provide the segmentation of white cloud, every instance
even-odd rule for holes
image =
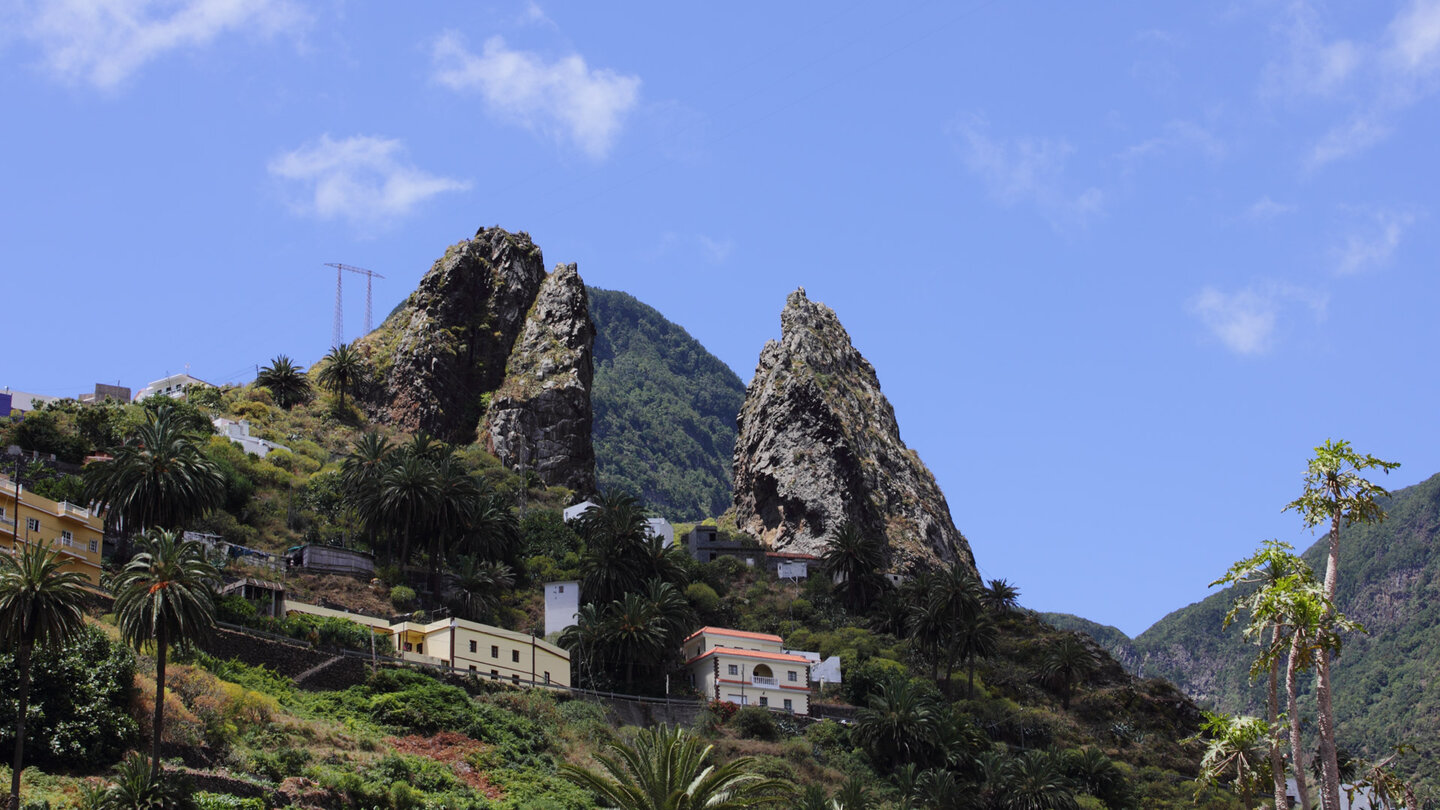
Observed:
[[[309,25],[309,16],[289,0],[73,0],[49,0],[28,16],[24,36],[39,45],[46,67],[64,81],[88,83],[102,89],[113,89],[152,61],[179,49],[204,47],[225,33],[246,32],[264,35],[299,32]]]
[[[1335,160],[1343,158],[1365,150],[1385,139],[1392,131],[1390,126],[1382,122],[1372,115],[1358,115],[1345,124],[1331,129],[1312,148],[1309,161],[1312,168],[1318,167]]]
[[[1226,144],[1209,130],[1193,122],[1181,120],[1168,122],[1161,135],[1128,147],[1119,157],[1127,163],[1133,163],[1143,158],[1179,149],[1196,151],[1213,161],[1223,160],[1228,151]]]
[[[400,141],[370,136],[355,136],[336,141],[327,134],[315,141],[271,160],[267,167],[270,174],[305,189],[293,202],[297,211],[323,219],[344,219],[356,224],[382,224],[407,214],[429,198],[442,193],[469,189],[468,182],[432,175],[403,161],[404,148]]]
[[[1403,234],[1416,221],[1416,216],[1409,212],[1381,211],[1373,214],[1371,221],[1362,228],[1348,234],[1343,245],[1336,250],[1336,274],[1349,275],[1380,267],[1388,263],[1401,242]]]
[[[1280,282],[1264,282],[1230,293],[1208,286],[1202,289],[1188,304],[1187,308],[1228,350],[1241,355],[1257,355],[1265,353],[1273,346],[1279,324],[1297,305],[1309,310],[1317,321],[1323,320],[1328,300],[1324,294]]]
[[[1401,12],[1392,22],[1390,28],[1390,42],[1386,52],[1390,61],[1410,73],[1421,74],[1430,72],[1440,65],[1440,0],[1414,0],[1406,10]]]
[[[432,53],[435,81],[455,91],[478,91],[491,113],[549,135],[566,137],[593,159],[601,159],[608,155],[639,98],[640,78],[605,69],[591,69],[577,53],[549,63],[535,53],[511,49],[498,35],[487,40],[479,56],[469,51],[457,35],[445,34],[435,42]]]
[[[734,250],[735,246],[733,239],[727,238],[717,240],[700,233],[697,238],[705,254],[713,264],[719,264],[724,262]]]
[[[1285,214],[1292,213],[1297,210],[1297,206],[1293,204],[1280,203],[1265,195],[1252,204],[1247,210],[1248,219],[1258,221],[1268,220]]]
[[[1329,96],[1341,89],[1362,64],[1365,53],[1363,48],[1346,39],[1327,40],[1319,14],[1302,0],[1289,3],[1287,19],[1277,26],[1285,43],[1281,57],[1267,64],[1262,74],[1261,91],[1267,95],[1284,96]]]
[[[1064,182],[1065,164],[1074,150],[1065,140],[1030,137],[1004,139],[990,138],[984,120],[973,118],[952,128],[967,168],[984,182],[990,192],[1002,205],[1031,204],[1057,229],[1067,226],[1083,226],[1103,213],[1105,195],[1099,188],[1091,187],[1079,192],[1067,191]]]

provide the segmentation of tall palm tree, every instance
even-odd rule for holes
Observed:
[[[991,579],[985,589],[982,598],[987,609],[998,615],[1007,615],[1016,611],[1019,606],[1018,600],[1020,589],[1005,579]]]
[[[391,464],[390,454],[393,448],[388,440],[371,431],[361,436],[343,462],[341,470],[341,482],[344,502],[358,517],[367,535],[372,550],[376,550],[378,530],[386,524],[386,514],[380,506],[381,481]]]
[[[626,593],[638,590],[646,580],[645,547],[648,529],[645,510],[636,498],[618,490],[600,494],[595,508],[588,509],[577,521],[577,531],[585,542],[585,552],[581,561],[581,585],[585,600],[605,604],[621,599]]]
[[[781,807],[791,802],[794,787],[784,781],[755,774],[755,760],[750,757],[740,757],[718,765],[709,762],[714,746],[705,745],[683,729],[662,726],[657,729],[641,729],[632,744],[612,742],[606,753],[596,757],[601,769],[597,771],[565,763],[558,766],[564,778],[594,793],[604,806],[624,810],[744,810],[750,808]]]
[[[448,453],[433,465],[436,488],[433,506],[428,516],[430,583],[431,593],[438,597],[442,591],[441,573],[442,563],[457,547],[467,528],[471,525],[479,503],[480,491],[474,480],[452,455]]]
[[[997,653],[999,646],[999,630],[991,615],[982,611],[958,617],[954,629],[954,648],[960,660],[967,667],[967,699],[974,699],[974,672],[976,659],[989,658]]]
[[[14,554],[0,554],[0,644],[16,650],[16,664],[20,677],[9,805],[13,810],[18,810],[30,682],[30,668],[33,649],[37,645],[60,645],[78,632],[83,625],[82,605],[85,577],[77,571],[62,571],[64,563],[59,552],[36,544],[14,550]]]
[[[1367,469],[1378,469],[1385,474],[1401,465],[1355,452],[1347,441],[1327,441],[1315,449],[1315,455],[1308,464],[1303,495],[1284,508],[1299,511],[1307,528],[1329,523],[1329,549],[1324,580],[1324,597],[1332,605],[1337,595],[1341,526],[1382,522],[1387,516],[1379,501],[1389,496],[1389,492],[1359,475]],[[1339,810],[1339,776],[1330,672],[1331,651],[1322,649],[1316,659],[1316,699],[1322,773],[1322,804],[1325,810]]]
[[[403,568],[409,561],[412,532],[417,528],[424,528],[440,497],[440,487],[434,464],[425,455],[418,455],[401,450],[400,457],[381,477],[376,504],[400,530],[402,535],[398,562]]]
[[[1099,657],[1075,632],[1065,632],[1062,637],[1048,648],[1039,665],[1041,677],[1061,688],[1062,708],[1068,711],[1074,685],[1094,672],[1099,666]]]
[[[353,349],[351,344],[342,343],[331,350],[326,356],[317,373],[317,382],[339,398],[339,408],[344,411],[346,394],[352,392],[364,372],[364,361],[359,352]]]
[[[282,354],[273,359],[269,365],[262,367],[255,380],[255,384],[269,389],[273,395],[277,404],[286,410],[309,399],[311,394],[311,387],[302,367],[295,364],[291,358]]]
[[[883,591],[887,583],[883,576],[885,568],[885,543],[882,537],[868,535],[852,522],[846,521],[838,529],[821,556],[821,564],[828,575],[838,581],[842,599],[851,611],[855,612],[868,608]]]
[[[107,512],[107,524],[128,534],[150,528],[178,529],[224,503],[225,483],[219,467],[203,455],[193,434],[185,428],[184,417],[169,403],[162,403],[152,411],[147,411],[146,419],[114,454],[113,459],[90,464],[84,469],[85,497]]]
[[[606,611],[604,642],[613,652],[615,658],[625,663],[627,688],[633,684],[635,665],[638,661],[646,665],[657,661],[665,649],[669,636],[662,622],[663,618],[657,605],[641,593],[625,593],[621,599],[611,603]]]
[[[592,686],[594,670],[600,656],[605,638],[606,624],[603,609],[594,603],[587,603],[580,606],[576,615],[576,622],[563,629],[558,639],[558,644],[570,652],[577,664],[577,672],[588,677],[587,686]]]
[[[114,607],[122,637],[138,651],[153,644],[155,650],[157,688],[153,724],[152,774],[158,778],[163,734],[165,678],[168,651],[172,646],[183,651],[209,636],[215,625],[215,588],[220,580],[220,572],[206,560],[203,548],[196,542],[184,540],[178,532],[150,531],[142,540],[144,547],[116,576],[112,584],[116,597]]]
[[[463,557],[456,571],[456,577],[447,594],[447,600],[459,616],[475,621],[483,621],[498,603],[500,594],[512,587],[515,581],[514,571],[503,563],[492,561],[480,561],[473,557]]]
[[[1060,756],[1044,750],[1031,750],[1011,759],[1006,768],[1003,805],[1004,810],[1073,810],[1078,807],[1075,795],[1075,784],[1064,772]]]

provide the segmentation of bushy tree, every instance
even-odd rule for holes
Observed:
[[[293,406],[307,401],[311,395],[311,387],[303,367],[296,365],[292,359],[282,354],[273,359],[269,365],[262,367],[255,380],[255,384],[269,389],[274,397],[276,404],[289,411]]]

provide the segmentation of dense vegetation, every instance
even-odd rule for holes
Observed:
[[[627,293],[588,288],[590,310],[597,332],[594,352],[593,435],[600,489],[623,491],[638,497],[657,513],[673,520],[696,520],[719,515],[731,506],[733,458],[737,416],[744,399],[745,386],[735,373],[678,326]]]

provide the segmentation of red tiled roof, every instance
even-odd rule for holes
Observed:
[[[726,655],[754,658],[759,658],[772,661],[780,661],[800,663],[808,665],[812,663],[809,659],[791,654],[744,650],[724,647],[715,647],[687,661],[687,665],[711,655],[718,653]]]
[[[724,628],[705,626],[694,632],[683,641],[687,642],[702,634],[724,635],[734,637],[783,643],[782,638],[777,635],[736,630]]]

